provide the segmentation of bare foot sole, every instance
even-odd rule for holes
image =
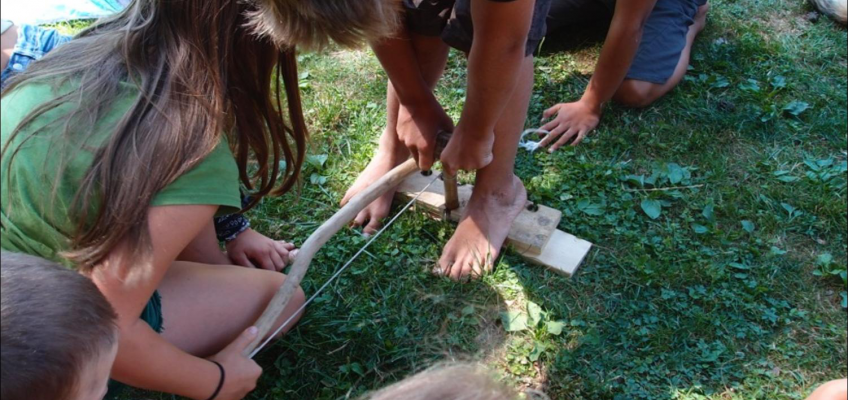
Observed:
[[[385,148],[381,145],[373,159],[347,192],[342,202],[342,206],[349,201],[367,187],[407,160],[409,156],[405,148],[395,151]],[[381,227],[381,220],[389,214],[396,190],[392,190],[376,200],[363,210],[353,221],[353,225],[357,227],[363,226],[363,233],[367,235],[374,235]]]
[[[511,187],[492,190],[481,190],[476,188],[466,208],[466,213],[463,217],[454,235],[445,248],[435,273],[458,281],[472,277],[477,278],[492,270],[514,221],[527,203],[527,193],[520,179],[514,176]]]
[[[710,8],[709,1],[703,5],[699,7],[696,15],[694,19],[694,23],[693,25],[697,33],[700,33],[706,26],[707,15]]]

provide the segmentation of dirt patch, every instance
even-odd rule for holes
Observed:
[[[778,9],[771,13],[764,15],[758,19],[767,30],[763,31],[764,38],[772,40],[780,39],[784,37],[799,37],[804,31],[808,29],[811,23],[805,15],[799,14],[794,10]]]

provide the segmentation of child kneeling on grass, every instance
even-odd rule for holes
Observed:
[[[7,400],[91,400],[104,398],[110,371],[117,351],[118,339],[117,317],[111,306],[90,280],[82,275],[40,258],[21,254],[2,252],[0,271],[0,313],[2,320],[0,327],[0,377],[0,398]]]
[[[134,0],[120,13],[100,21],[29,67],[8,84],[2,96],[0,172],[0,248],[53,260],[88,274],[117,312],[120,337],[111,379],[142,388],[198,399],[239,400],[254,388],[261,369],[242,354],[240,335],[253,325],[286,277],[278,272],[204,263],[203,254],[218,250],[211,217],[240,209],[239,181],[252,191],[254,203],[269,194],[282,195],[295,185],[305,156],[307,134],[298,89],[295,44],[320,46],[331,40],[346,45],[394,33],[398,4],[393,0],[182,0]],[[304,302],[301,290],[280,318],[286,321]]]
[[[184,250],[183,255],[207,264],[236,265],[280,271],[285,267],[290,251],[295,247],[289,243],[271,239],[251,229],[249,220],[241,214],[232,214],[214,217],[214,227],[218,242],[225,243],[226,253],[209,248],[205,245],[196,248],[190,246]],[[24,72],[30,64],[42,58],[55,49],[72,40],[71,36],[61,34],[56,29],[32,25],[15,25],[12,21],[2,20],[2,39],[0,67],[0,89],[4,88],[15,76]],[[251,204],[250,197],[243,197],[242,202],[246,205]],[[211,240],[204,240],[205,244],[213,243]],[[122,4],[130,1],[121,0]]]
[[[477,172],[475,188],[455,233],[445,247],[435,272],[456,280],[478,277],[492,269],[514,221],[526,205],[527,195],[524,185],[514,173],[514,165],[521,133],[524,127],[533,84],[533,52],[543,38],[550,0],[404,0],[406,23],[395,38],[372,43],[373,48],[389,78],[387,101],[387,123],[377,154],[346,195],[344,201],[351,199],[369,184],[413,156],[424,171],[430,169],[434,163],[437,133],[441,130],[454,132],[450,142],[441,154],[442,164],[448,173],[464,170]],[[455,126],[432,91],[444,72],[449,50],[448,45],[468,53],[467,93],[460,120]],[[355,224],[364,227],[364,233],[375,233],[380,226],[380,220],[388,215],[394,193],[388,193],[357,216]]]

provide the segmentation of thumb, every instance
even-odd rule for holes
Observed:
[[[258,335],[258,328],[254,326],[248,328],[239,335],[228,347],[239,352],[241,352],[247,348],[256,338]]]

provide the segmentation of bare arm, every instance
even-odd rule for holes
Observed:
[[[187,354],[166,341],[139,318],[146,304],[176,258],[209,222],[215,213],[217,206],[167,206],[150,208],[148,219],[152,239],[153,253],[151,265],[127,266],[124,260],[132,249],[126,245],[114,250],[108,259],[96,269],[92,279],[117,311],[120,336],[119,349],[112,373],[113,378],[133,386],[180,395],[195,399],[205,399],[212,395],[221,376],[216,365],[207,360]]]
[[[436,134],[441,130],[453,131],[453,122],[444,110],[425,80],[408,32],[404,29],[395,37],[372,43],[372,47],[392,83],[401,105],[408,110],[408,118],[399,117],[397,129],[399,138],[410,151],[422,170],[429,170],[434,162]]]
[[[583,100],[597,109],[610,100],[623,82],[631,66],[641,41],[644,25],[656,3],[656,0],[630,0],[617,2],[613,19],[596,68],[592,78],[583,96]]]
[[[428,88],[420,69],[411,39],[407,31],[403,29],[394,37],[385,39],[371,44],[373,50],[395,88],[400,102],[407,107],[421,105],[435,100],[435,96]]]
[[[549,118],[556,115],[556,118],[541,128],[552,132],[541,144],[545,146],[552,142],[557,141],[551,150],[556,150],[574,139],[573,145],[579,144],[591,130],[595,129],[600,121],[603,105],[613,97],[626,77],[641,42],[645,22],[656,4],[656,0],[629,0],[617,2],[614,16],[610,28],[594,73],[581,99],[577,102],[557,104],[545,112],[544,117]]]
[[[494,129],[512,96],[517,86],[519,74],[526,55],[526,46],[534,10],[535,0],[518,0],[510,2],[496,2],[489,0],[471,0],[471,12],[474,23],[474,40],[468,61],[468,87],[465,104],[460,121],[448,146],[442,154],[441,160],[447,172],[452,174],[459,170],[476,170],[486,167],[493,159],[492,151],[495,139]]]
[[[511,2],[494,2],[490,0],[472,0],[471,12],[474,23],[474,42],[468,60],[468,87],[465,105],[460,122],[468,121],[470,126],[465,127],[464,134],[477,136],[492,135],[495,126],[517,85],[519,72],[526,52],[527,40],[533,15],[535,0],[518,0]]]

